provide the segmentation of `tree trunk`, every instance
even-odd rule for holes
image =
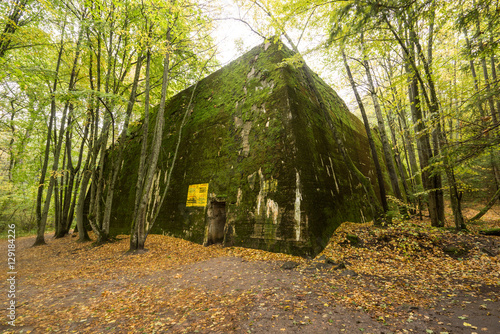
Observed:
[[[71,116],[71,109],[69,116],[68,115],[69,106],[70,102],[68,101],[65,105],[62,115],[60,129],[58,135],[56,147],[54,151],[54,158],[52,170],[52,173],[47,191],[45,205],[41,217],[37,234],[37,238],[34,245],[44,244],[44,238],[45,228],[47,220],[53,188],[56,185],[57,171],[59,167],[59,161],[60,155],[66,123],[66,118]],[[76,71],[78,61],[80,53],[80,47],[83,34],[83,30],[81,28],[78,37],[75,54],[73,61],[72,69],[68,85],[69,91],[73,90],[76,79],[77,72]],[[55,96],[51,103],[53,103],[55,112]],[[62,50],[62,41],[61,43],[61,52]],[[57,188],[56,190],[56,197],[57,195]]]
[[[11,13],[8,16],[6,20],[6,25],[3,31],[0,35],[0,58],[3,58],[6,52],[11,47],[12,37],[19,27],[20,19],[25,11],[28,0],[14,0],[12,3],[13,8]]]
[[[89,133],[89,129],[91,120],[89,119],[85,126],[84,133],[81,144],[79,153],[78,160],[76,167],[73,167],[73,163],[68,163],[68,169],[70,174],[70,178],[68,188],[66,192],[66,200],[64,212],[64,216],[65,221],[63,225],[63,235],[68,234],[74,217],[74,212],[76,204],[78,197],[78,188],[80,184],[82,178],[82,174],[80,170],[83,158],[84,147],[88,137]],[[68,147],[71,148],[71,138],[68,136],[70,138],[67,142]],[[71,155],[69,152],[68,160],[71,160]]]
[[[418,164],[415,153],[415,148],[413,143],[416,142],[415,138],[410,132],[410,128],[407,123],[405,114],[404,110],[401,110],[401,115],[399,115],[399,120],[402,124],[401,128],[403,135],[404,146],[406,150],[406,154],[408,159],[408,164],[410,168],[410,172],[411,176],[412,184],[417,187],[422,185],[422,180],[419,171]],[[408,88],[411,89],[411,87]]]
[[[459,231],[466,228],[462,212],[460,196],[457,185],[453,169],[448,167],[445,170],[447,177],[450,194],[450,198],[452,209],[454,216],[455,227],[456,231]],[[445,164],[449,164],[446,158]]]
[[[170,66],[170,50],[167,50],[164,59],[164,63],[163,76],[160,105],[157,112],[155,128],[153,135],[151,150],[148,158],[149,165],[145,173],[144,184],[140,198],[137,215],[134,215],[136,220],[132,224],[134,227],[134,232],[131,236],[130,243],[130,251],[144,250],[144,246],[147,234],[146,231],[148,229],[147,222],[147,211],[149,195],[152,188],[158,160],[163,134],[164,118],[167,90],[169,84]],[[167,43],[170,43],[170,30],[167,31]],[[145,154],[147,152],[141,152],[141,154]]]
[[[402,162],[401,155],[398,143],[397,134],[396,123],[393,110],[396,109],[396,113],[398,116],[405,115],[405,111],[395,89],[392,81],[393,77],[393,68],[390,61],[386,61],[387,65],[385,67],[389,81],[391,94],[393,102],[391,107],[386,109],[386,113],[387,121],[391,134],[393,144],[392,146],[396,164],[398,168],[401,182],[402,182],[405,196],[408,202],[412,198],[415,191],[413,186],[410,188],[408,184],[408,173]],[[405,143],[404,130],[399,120],[398,124],[401,135],[401,139],[403,146],[403,151],[405,147]],[[411,165],[408,158],[406,158],[407,164],[413,179],[412,168],[417,169],[416,164],[416,160],[414,166]],[[413,185],[413,180],[410,180],[410,185]],[[415,159],[414,153],[412,158]]]
[[[465,36],[465,38],[467,49],[469,53],[468,55],[469,59],[469,65],[471,69],[471,72],[473,79],[474,88],[476,93],[479,93],[479,87],[475,66],[471,52],[472,49],[471,44],[467,36],[467,32],[464,28],[463,32]],[[485,116],[484,110],[482,106],[481,100],[478,97],[477,102],[477,106],[480,113],[481,117]]]
[[[82,179],[81,183],[78,197],[78,201],[76,211],[76,218],[79,236],[78,242],[83,242],[90,241],[90,238],[87,232],[84,222],[84,211],[88,185],[89,181],[90,181],[91,173],[88,169],[88,162],[84,167]]]
[[[44,207],[42,214],[41,227],[37,234],[37,240],[35,241],[35,245],[39,244],[38,243],[38,237],[43,238],[44,233],[49,211],[52,194],[54,188],[56,188],[56,196],[57,196],[57,172],[59,165],[59,161],[61,153],[62,140],[63,135],[65,131],[65,126],[68,108],[66,106],[63,111],[60,129],[58,135],[57,143],[56,147],[54,151],[54,159],[50,178],[49,185],[47,189],[46,199]],[[59,203],[58,198],[56,197],[56,207]],[[56,210],[56,214],[59,214],[59,210]],[[56,215],[56,221],[58,218]]]
[[[428,167],[432,154],[429,135],[425,127],[421,107],[417,79],[412,77],[412,73],[407,63],[405,66],[409,76],[409,86],[408,93],[413,123],[415,127],[415,131],[417,142],[417,149],[419,157],[422,183],[424,188],[428,193],[427,197],[430,217],[432,226],[440,226],[437,210],[437,200],[436,193]]]
[[[106,111],[106,115],[104,118],[104,126],[99,141],[99,146],[98,150],[99,154],[99,160],[97,170],[94,167],[95,176],[92,177],[92,186],[95,187],[93,193],[93,200],[90,212],[89,220],[93,228],[94,233],[98,235],[97,244],[103,243],[107,241],[108,237],[107,233],[103,230],[103,225],[101,203],[103,199],[105,185],[106,185],[104,172],[106,156],[106,147],[109,139],[110,117]]]
[[[56,228],[55,238],[61,238],[65,236],[68,232],[66,228],[68,217],[72,196],[72,189],[74,181],[74,168],[72,163],[71,148],[71,131],[70,129],[72,121],[71,116],[68,119],[66,135],[65,148],[65,154],[64,159],[68,159],[67,160],[66,164],[64,160],[62,166],[66,165],[66,169],[64,172],[64,181],[63,181],[65,185],[61,192],[61,210],[59,222],[57,229]],[[70,113],[71,115],[74,106],[70,103]]]
[[[98,237],[97,244],[107,241],[107,235],[102,231],[101,203],[105,185],[104,176],[104,166],[106,155],[106,149],[109,138],[109,130],[112,120],[111,110],[108,109],[108,103],[103,101],[100,97],[96,96],[96,114],[98,115],[100,110],[99,106],[102,104],[104,108],[104,118],[101,132],[98,136],[98,122],[95,126],[95,135],[98,139],[95,140],[93,152],[92,171],[91,198],[88,219],[93,231]],[[97,46],[97,68],[97,91],[101,93],[101,82],[102,34],[98,31]],[[107,62],[108,66],[106,74],[105,93],[109,94],[109,84],[112,68],[109,64],[112,63],[112,52],[108,49],[108,58]],[[98,116],[96,118],[98,121]]]
[[[86,200],[88,192],[88,185],[92,174],[91,170],[93,169],[91,163],[93,160],[93,154],[92,154],[94,147],[94,133],[98,131],[94,122],[94,115],[92,112],[92,105],[88,113],[86,130],[85,132],[84,139],[81,146],[80,155],[82,155],[85,144],[88,131],[90,126],[90,137],[87,157],[81,173],[81,181],[79,190],[77,195],[78,186],[75,190],[76,213],[75,216],[77,224],[75,228],[78,232],[79,237],[78,242],[85,242],[90,240],[85,223],[85,218],[84,213]],[[91,74],[89,78],[92,78]]]
[[[54,177],[54,190],[55,188],[54,195],[54,220],[55,234],[57,234],[61,226],[60,224],[61,222],[61,202],[60,204],[61,199],[60,194],[59,179],[58,177]]]
[[[398,145],[395,126],[393,116],[390,112],[386,112],[386,116],[392,139],[393,145],[392,144],[394,155],[395,161],[398,169],[405,196],[408,202],[413,202],[410,199],[414,191],[413,190],[410,192],[409,186],[407,181],[408,175],[406,170],[403,164],[401,158],[401,154]]]
[[[432,121],[433,129],[432,133],[433,141],[434,156],[438,156],[440,152],[440,143],[443,143],[443,136],[440,119],[439,108],[439,103],[432,76],[430,63],[425,58],[419,41],[416,37],[416,33],[412,29],[411,32],[415,46],[417,47],[417,52],[422,62],[430,94],[430,99],[425,92],[423,80],[420,82],[422,90],[425,96],[426,103],[428,107]],[[431,178],[436,195],[436,208],[437,218],[436,226],[444,226],[445,219],[444,212],[444,202],[442,180],[441,174],[435,170]],[[452,167],[448,165],[445,165],[445,169]],[[456,214],[461,216],[461,212]],[[454,171],[450,171],[452,175]],[[459,200],[458,198],[454,200]]]
[[[45,145],[44,159],[42,165],[38,188],[36,206],[37,228],[37,236],[33,246],[44,245],[45,243],[44,237],[46,225],[46,218],[43,213],[42,210],[43,193],[48,166],[50,149],[52,132],[56,116],[56,106],[55,95],[57,88],[59,70],[62,58],[64,37],[64,28],[63,26],[59,51],[56,66],[54,83],[51,92],[51,110],[49,118],[49,125],[47,131],[47,137]],[[46,201],[50,198],[48,192],[46,196]]]
[[[90,157],[89,172],[85,171],[83,172],[90,173],[90,176],[84,175],[81,187],[84,187],[83,182],[87,176],[92,180],[90,191],[90,198],[87,218],[86,216],[78,220],[80,209],[83,215],[83,206],[77,210],[77,224],[79,223],[83,224],[84,218],[88,221],[94,233],[98,236],[100,231],[95,223],[93,225],[94,215],[93,217],[97,191],[97,172],[96,167],[101,146],[100,141],[103,138],[99,135],[100,123],[100,105],[98,97],[94,94],[91,101],[92,105],[90,110],[92,117],[92,132],[89,150]],[[98,35],[97,43],[96,66],[96,74],[95,78],[96,82],[96,87],[94,87],[93,61],[92,53],[89,61],[89,80],[91,88],[94,91],[101,92],[101,44],[100,35]],[[86,195],[82,195],[80,191],[78,206],[83,205],[83,201],[85,201]],[[81,234],[79,226],[80,240],[84,241]],[[87,38],[90,39],[88,28],[87,30]]]
[[[434,154],[439,154],[440,133],[441,131],[439,117],[439,106],[433,80],[431,75],[430,66],[425,57],[416,34],[410,22],[407,27],[409,34],[409,47],[401,38],[392,25],[387,16],[383,17],[393,35],[399,43],[405,57],[405,65],[407,73],[410,74],[411,87],[409,97],[412,110],[413,120],[420,134],[417,135],[417,143],[420,143],[419,151],[419,155],[422,173],[422,179],[424,187],[429,194],[428,198],[429,210],[432,225],[440,227],[444,225],[444,202],[441,175],[436,171],[432,174],[425,168],[430,166],[430,159],[433,155],[429,136],[424,132],[423,118],[423,110],[421,110],[418,84],[420,84],[422,94],[430,113],[434,127],[433,132],[433,138]],[[418,57],[423,64],[425,77],[427,81],[427,85],[423,79],[416,62],[415,49],[416,45]],[[430,95],[427,92],[426,86],[429,87]],[[422,137],[420,141],[419,135]]]
[[[496,187],[496,189],[500,189],[500,171],[498,167],[497,160],[497,156],[494,155],[494,152],[492,148],[489,153],[491,165]]]
[[[479,233],[483,235],[487,235],[500,236],[500,228],[492,228],[494,229],[484,230],[479,231]],[[494,254],[490,254],[493,256],[494,256]]]
[[[123,127],[118,146],[118,153],[112,164],[113,167],[111,172],[112,176],[110,177],[111,181],[108,186],[104,211],[102,230],[107,239],[109,232],[112,205],[113,203],[114,189],[121,168],[123,157],[123,153],[126,143],[126,136],[129,125],[129,121],[132,113],[134,104],[135,104],[137,88],[139,80],[143,57],[142,54],[139,54],[136,64],[134,79],[126,111]],[[102,240],[98,240],[99,243]]]
[[[491,208],[498,199],[500,196],[500,188],[499,188],[487,204],[484,208],[480,210],[480,212],[470,219],[471,222],[477,220],[478,220],[486,214]]]
[[[360,97],[349,66],[347,60],[344,50],[342,50],[342,54],[344,63],[348,76],[348,77],[362,115],[367,136],[374,164],[378,182],[382,206],[385,213],[389,210],[386,197],[385,184],[378,156],[373,138],[367,117],[362,101]]]
[[[496,111],[490,84],[487,66],[486,58],[483,56],[482,58],[481,56],[481,61],[485,83],[486,89],[488,96],[487,101],[488,99],[488,104],[490,109],[490,113],[493,120],[494,124],[497,124],[498,122]]]
[[[136,225],[138,220],[139,207],[144,185],[145,169],[145,165],[148,145],[149,123],[150,95],[150,75],[151,53],[150,49],[148,48],[146,57],[145,90],[145,110],[144,121],[142,126],[143,130],[140,160],[138,171],[138,175],[135,192],[135,196],[134,213],[131,226],[130,251],[138,248],[136,247],[143,247],[138,249],[143,249],[144,245],[137,245],[139,238],[143,239],[145,237],[139,234],[143,231],[143,226],[137,226],[137,228],[141,230],[136,233]]]
[[[446,138],[445,134],[441,132],[440,134],[440,138],[442,150],[442,155],[443,165],[447,178],[450,195],[450,200],[452,209],[454,216],[455,227],[457,232],[461,230],[466,228],[462,212],[461,203],[461,196],[458,190],[458,185],[455,176],[454,171],[451,165],[449,153],[449,145]]]
[[[129,39],[118,33],[116,41],[114,30],[117,22],[114,18],[114,11],[107,21],[110,25],[109,34],[106,39],[101,39],[105,42],[105,46],[107,57],[107,70],[105,78],[105,91],[108,95],[104,100],[100,99],[106,110],[103,141],[101,143],[101,149],[99,165],[99,176],[94,209],[94,223],[100,231],[98,235],[97,243],[100,244],[107,241],[109,237],[109,231],[115,184],[121,165],[120,161],[122,157],[118,157],[117,161],[110,155],[106,154],[107,143],[110,135],[110,125],[112,133],[111,137],[113,145],[116,137],[114,132],[117,125],[113,116],[115,104],[114,99],[108,96],[120,94],[120,89],[126,76],[131,59],[127,57],[129,52],[123,52],[120,59],[120,52],[127,49]],[[130,101],[125,118],[126,123],[123,130],[125,135],[128,128],[128,120],[132,111]],[[122,29],[128,29],[130,22],[126,17]],[[101,197],[105,199],[103,208],[101,210]],[[104,169],[107,171],[107,177],[105,177]],[[113,10],[115,6],[113,2],[111,6]],[[135,100],[135,91],[133,94]],[[138,64],[140,69],[140,62]]]
[[[404,201],[399,185],[399,182],[394,164],[394,159],[392,155],[391,149],[385,128],[382,112],[378,99],[376,91],[371,74],[370,67],[368,60],[364,59],[363,63],[365,68],[369,86],[370,92],[371,97],[373,102],[378,124],[378,127],[380,134],[386,164],[392,187],[395,197],[401,201]],[[404,207],[400,207],[405,213]]]
[[[467,32],[464,28],[463,33],[465,37],[468,54],[471,71],[473,79],[475,94],[479,95],[480,91],[476,72],[474,62],[472,56],[472,49],[471,44],[467,36]],[[492,155],[491,158],[491,164],[494,178],[498,189],[500,186],[500,173]],[[477,101],[478,110],[480,111],[481,119],[481,123],[484,123],[485,117],[486,116],[480,99],[478,96]],[[497,86],[496,77],[496,73],[494,57],[493,54],[491,57],[492,75],[493,80]],[[483,62],[483,70],[487,77],[487,70]],[[500,112],[500,101],[497,101],[498,112]],[[492,109],[491,108],[492,116],[496,110]],[[492,153],[490,150],[490,156]],[[490,103],[490,108],[492,107]]]
[[[154,213],[151,222],[147,231],[146,232],[146,238],[149,233],[153,227],[163,205],[164,200],[169,189],[171,179],[177,158],[180,145],[181,144],[183,129],[187,119],[190,113],[193,100],[198,84],[201,78],[201,76],[210,60],[215,56],[215,52],[207,61],[200,72],[200,78],[198,78],[192,90],[191,96],[188,104],[185,110],[179,129],[177,139],[177,143],[174,152],[171,164],[169,169],[167,178],[163,192],[156,206],[156,210],[153,209]]]
[[[15,136],[16,132],[16,128],[14,124],[14,120],[16,113],[16,108],[14,107],[14,103],[12,100],[11,103],[12,112],[10,116],[10,122],[9,127],[11,131],[10,135],[11,137],[8,147],[9,156],[8,171],[8,180],[12,182],[13,180],[13,171],[16,164],[16,157],[14,151]]]
[[[487,99],[490,111],[490,114],[493,120],[494,124],[497,124],[498,122],[496,111],[490,85],[486,57],[484,53],[483,41],[481,37],[483,34],[480,27],[480,19],[479,14],[476,18],[476,33],[479,39],[479,50],[481,55],[480,57],[483,73],[485,84]],[[475,5],[475,0],[474,3]]]
[[[493,86],[498,92],[499,85],[499,81],[498,83],[496,68],[495,59],[495,55],[491,53],[490,58],[490,63],[492,75]],[[496,105],[497,105],[496,109],[497,119],[500,119],[500,99],[497,95],[496,100]],[[493,46],[493,39],[491,36],[490,41]]]

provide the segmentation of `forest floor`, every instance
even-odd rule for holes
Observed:
[[[117,241],[97,247],[90,243],[77,243],[73,237],[58,239],[47,236],[47,246],[31,247],[35,237],[24,237],[16,239],[15,328],[7,324],[8,282],[4,278],[0,283],[0,302],[4,311],[0,321],[0,332],[10,333],[300,333],[500,333],[500,237],[477,234],[480,229],[500,227],[500,206],[491,210],[481,223],[469,226],[470,232],[457,234],[449,229],[432,229],[428,220],[413,219],[384,228],[375,228],[369,224],[345,223],[336,231],[326,249],[313,260],[237,247],[203,246],[169,236],[149,235],[147,242],[148,252],[127,256],[128,236],[119,236]],[[0,252],[7,255],[7,240],[0,240]],[[2,255],[1,270],[8,273],[6,255]],[[469,217],[478,211],[466,207],[465,214]]]

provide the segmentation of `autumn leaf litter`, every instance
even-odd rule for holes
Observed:
[[[307,295],[311,288],[325,306],[337,304],[367,313],[379,322],[392,322],[392,328],[404,328],[408,308],[431,308],[444,296],[466,291],[478,292],[486,288],[498,297],[500,265],[497,238],[480,236],[476,232],[459,234],[441,229],[432,229],[416,219],[394,224],[385,228],[375,228],[370,224],[344,223],[335,233],[322,253],[312,260],[293,256],[237,247],[203,246],[180,239],[161,235],[149,235],[147,243],[148,252],[138,255],[127,256],[128,237],[119,235],[116,242],[94,247],[89,243],[76,243],[73,238],[50,240],[48,246],[32,248],[22,247],[17,254],[19,273],[18,315],[16,326],[37,332],[53,331],[90,333],[96,330],[124,332],[208,332],[214,330],[221,332],[239,332],[254,306],[272,295],[275,291],[269,288],[258,291],[254,286],[240,289],[231,284],[227,275],[225,290],[192,284],[194,279],[206,280],[206,276],[195,277],[203,268],[204,262],[226,259],[234,266],[235,274],[245,284],[245,273],[238,273],[240,263],[271,264],[276,272],[287,271],[279,267],[286,262],[295,262],[298,266],[293,270],[300,278],[300,290],[296,293]],[[293,304],[276,299],[277,307],[285,313]],[[216,268],[212,268],[203,275],[217,275]],[[326,261],[332,265],[326,268],[315,266]],[[348,270],[355,275],[342,275]]]

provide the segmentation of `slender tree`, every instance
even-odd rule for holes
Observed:
[[[63,24],[61,31],[61,39],[59,44],[59,48],[55,71],[54,72],[54,80],[50,91],[51,95],[51,100],[49,121],[43,162],[39,181],[36,206],[37,228],[37,237],[34,245],[41,245],[45,244],[44,236],[46,225],[48,210],[49,205],[45,205],[46,209],[42,211],[43,197],[47,170],[48,168],[52,133],[56,115],[56,99],[55,95],[58,88],[58,76],[64,48],[64,37],[65,39],[64,30],[65,26]],[[47,195],[45,201],[50,203],[50,199],[51,191]]]
[[[342,51],[342,56],[349,81],[357,102],[362,115],[363,121],[369,144],[370,150],[375,167],[375,171],[376,173],[379,186],[380,196],[383,210],[386,212],[389,210],[387,199],[384,179],[382,170],[372,133],[364,106],[360,96],[349,65],[343,48]]]
[[[370,94],[373,102],[375,113],[377,118],[378,128],[380,135],[387,169],[391,183],[393,192],[397,199],[404,201],[399,185],[399,181],[394,164],[394,158],[393,158],[388,138],[386,131],[383,117],[381,108],[374,83],[372,78],[370,66],[369,62],[364,52],[364,48],[363,35],[361,44],[363,49],[363,64],[366,72],[366,76],[368,80],[368,85]],[[404,207],[402,209],[404,212]]]

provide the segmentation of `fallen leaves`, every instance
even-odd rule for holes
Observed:
[[[336,262],[349,263],[348,268],[363,275],[354,279],[350,278],[336,277],[330,280],[331,284],[341,284],[345,292],[343,300],[368,310],[393,309],[398,305],[406,304],[426,307],[433,303],[433,298],[448,290],[453,297],[453,291],[458,290],[473,291],[484,285],[500,286],[499,274],[500,270],[499,256],[493,257],[485,255],[481,250],[481,245],[474,245],[469,251],[468,257],[459,259],[448,256],[440,246],[445,242],[452,242],[457,236],[449,231],[430,229],[417,221],[411,221],[393,225],[385,229],[375,229],[370,223],[362,224],[344,223],[336,232],[322,254]],[[346,238],[353,235],[359,237],[363,242],[363,246],[353,246]],[[467,238],[474,240],[474,235]]]
[[[71,238],[49,240],[49,246],[26,248],[18,253],[19,273],[19,316],[15,324],[19,326],[35,326],[41,331],[92,333],[98,331],[133,332],[242,332],[241,321],[250,319],[249,309],[260,317],[267,315],[282,331],[284,321],[309,328],[316,323],[311,314],[343,305],[359,311],[369,312],[377,324],[383,326],[398,319],[406,326],[427,318],[417,314],[416,310],[433,306],[438,298],[444,297],[455,301],[463,291],[475,293],[486,286],[496,290],[500,285],[500,257],[486,254],[481,249],[483,245],[477,234],[459,235],[443,230],[434,230],[416,220],[380,229],[375,228],[370,224],[357,224],[345,223],[338,229],[323,252],[313,261],[293,256],[237,247],[203,246],[167,236],[150,235],[147,242],[148,252],[138,255],[125,255],[128,248],[128,236],[118,236],[118,241],[97,247],[88,244],[78,244]],[[271,273],[248,268],[263,262],[276,264],[275,270],[279,271],[282,263],[294,262],[300,265],[285,274],[296,273],[300,279],[285,282]],[[342,263],[345,269],[360,274],[357,276],[342,276],[338,266],[320,267],[314,265],[321,255],[337,264]],[[442,247],[454,244],[467,245],[467,256],[453,257],[445,253]],[[218,271],[217,260],[231,258],[234,271],[230,273]],[[481,299],[476,310],[492,310],[488,305],[498,300],[494,297]],[[461,326],[470,330],[477,330],[467,315],[458,316]],[[336,324],[327,311],[318,316],[328,324]],[[358,237],[363,242],[346,241],[348,235]],[[197,264],[210,262],[212,267],[206,268]],[[249,286],[250,280],[264,283]],[[466,305],[467,301],[457,301],[457,305]],[[436,333],[445,332],[427,328]],[[244,266],[249,272],[240,271]],[[281,289],[288,289],[286,295]],[[213,285],[209,290],[207,284]]]

